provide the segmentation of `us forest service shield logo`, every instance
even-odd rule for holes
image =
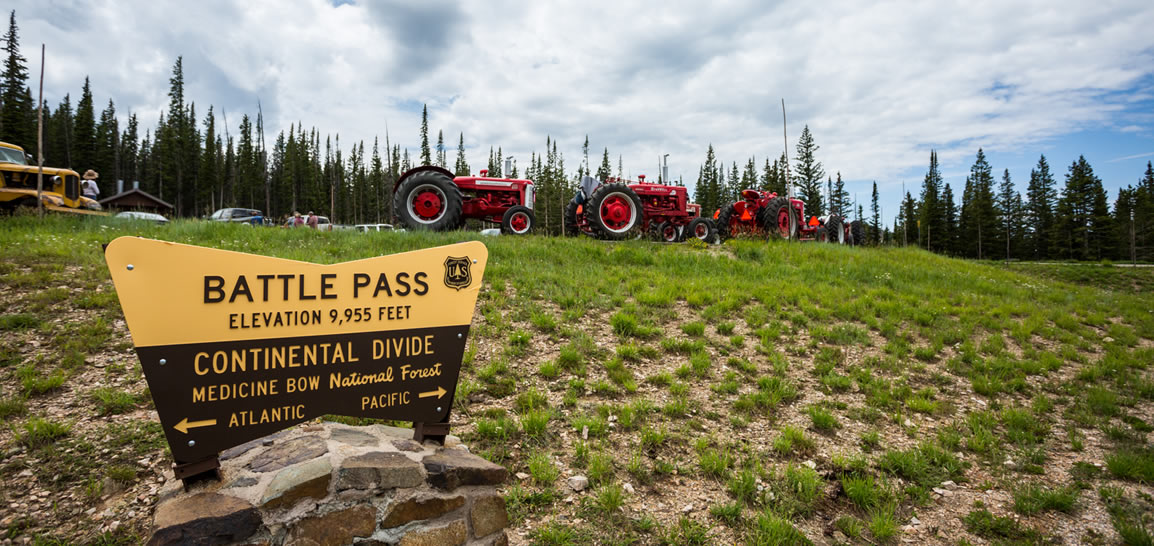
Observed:
[[[458,291],[469,286],[472,281],[470,266],[472,261],[467,257],[450,257],[446,257],[445,266],[445,273],[444,282],[447,287],[456,289]]]

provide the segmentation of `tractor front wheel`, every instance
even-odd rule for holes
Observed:
[[[711,242],[716,235],[715,229],[711,225],[710,219],[699,217],[693,219],[688,225],[686,229],[686,238],[692,237],[707,243]]]
[[[627,238],[632,230],[641,225],[642,215],[642,203],[634,191],[624,184],[602,184],[592,194],[585,208],[586,220],[598,239],[621,240]]]
[[[521,205],[517,205],[508,209],[503,216],[502,220],[501,229],[502,234],[523,235],[529,233],[533,228],[535,224],[535,216],[533,210]]]
[[[670,243],[678,242],[680,235],[678,227],[671,222],[667,221],[659,223],[656,229],[658,236],[658,240],[663,242]]]
[[[770,237],[788,240],[795,236],[799,227],[796,222],[791,222],[791,215],[793,214],[788,197],[780,196],[769,201],[766,207],[763,217],[764,226],[765,230]]]
[[[826,243],[831,242],[830,235],[828,230],[826,226],[818,226],[816,230],[815,237],[816,242]]]
[[[462,220],[462,196],[459,189],[450,177],[435,171],[423,171],[406,178],[397,190],[394,197],[394,211],[401,222],[411,229],[418,230],[444,231],[456,228]]]

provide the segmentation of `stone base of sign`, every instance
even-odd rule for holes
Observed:
[[[185,544],[274,544],[312,546],[353,544],[448,545],[505,545],[508,522],[504,499],[496,492],[508,475],[505,469],[468,452],[455,436],[447,436],[445,446],[413,442],[412,430],[378,425],[355,427],[330,422],[294,428],[229,450],[221,454],[221,481],[197,482],[186,492],[178,480],[169,480],[159,494],[150,545]]]

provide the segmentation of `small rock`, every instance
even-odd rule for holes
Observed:
[[[22,471],[16,476],[21,477],[31,477],[33,474],[32,470],[28,469],[26,469]]]
[[[576,492],[580,492],[584,490],[588,487],[588,478],[582,475],[571,476],[567,481],[567,484],[569,488]]]
[[[1111,343],[1115,341],[1114,338],[1108,336],[1103,339],[1104,344],[1105,343]]]
[[[626,493],[633,494],[635,493],[634,487],[629,483],[625,483],[623,487],[623,488]]]
[[[531,476],[529,474],[522,472],[518,472],[514,475],[518,480],[522,480],[522,481],[527,479]]]
[[[909,523],[911,525],[916,526],[921,525],[921,522],[916,517],[912,517]]]
[[[950,480],[946,480],[948,481],[945,481],[940,484],[943,488],[950,489],[954,489],[958,486],[957,485],[954,481]]]
[[[687,514],[693,511],[694,509],[694,505],[692,504],[688,504],[682,508],[682,513]]]
[[[815,461],[811,460],[807,460],[802,463],[802,465],[807,467],[811,469],[816,469],[816,465]]]
[[[584,426],[582,430],[582,439],[584,440],[588,440],[588,434],[589,430],[588,426]]]
[[[902,424],[906,427],[912,427],[915,425],[914,424],[910,419],[906,418]]]
[[[912,532],[916,530],[916,528],[912,525],[906,525],[902,527],[902,531],[905,532]]]
[[[569,504],[573,504],[575,501],[575,497],[571,495],[567,496],[564,500],[565,503]]]
[[[1004,461],[1004,465],[1007,467],[1013,468],[1016,464],[1014,460],[1012,458],[1008,458]]]

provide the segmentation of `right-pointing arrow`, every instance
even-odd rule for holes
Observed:
[[[447,392],[443,387],[439,386],[436,390],[432,391],[424,392],[419,393],[419,398],[425,398],[435,396],[439,399],[443,397]]]

